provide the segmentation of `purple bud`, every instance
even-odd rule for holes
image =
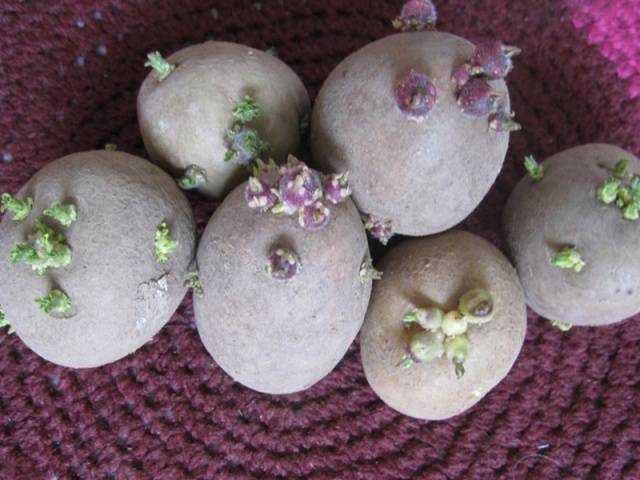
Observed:
[[[317,200],[322,197],[322,183],[319,174],[302,163],[281,168],[281,176],[279,182],[279,196],[282,203],[287,210],[296,210],[311,205]]]
[[[498,41],[492,40],[485,40],[477,44],[476,48],[469,61],[472,66],[477,68],[473,69],[478,73],[483,74],[490,79],[498,79],[506,77],[513,67],[512,57],[522,53],[519,48],[512,46],[507,46]]]
[[[400,110],[411,119],[420,121],[426,117],[434,106],[437,96],[437,91],[435,86],[427,76],[412,69],[411,69],[398,79],[395,88],[395,96],[397,105]]]
[[[393,27],[402,31],[430,29],[434,28],[437,18],[437,13],[434,4],[429,0],[408,0],[402,7],[400,15],[392,23]]]
[[[349,172],[346,172],[338,174],[332,174],[325,177],[323,184],[325,198],[334,204],[340,203],[347,199],[352,192],[348,182],[348,178]]]
[[[501,109],[494,113],[489,116],[489,128],[494,131],[499,132],[508,132],[520,130],[522,126],[514,120],[515,115],[512,111],[511,113],[503,109]]]
[[[453,69],[451,77],[451,80],[457,88],[460,88],[468,82],[471,78],[470,64],[465,63]]]
[[[266,269],[272,278],[279,280],[287,280],[292,278],[300,272],[300,261],[298,255],[293,251],[285,249],[276,249],[269,257],[269,263]]]
[[[255,177],[250,177],[245,188],[245,199],[250,208],[262,211],[266,211],[276,204],[277,196],[275,193],[267,183],[260,179]]]
[[[330,210],[321,201],[317,201],[313,204],[305,207],[299,210],[299,224],[304,228],[311,231],[319,230],[325,227],[328,223],[330,219]]]
[[[463,86],[458,95],[457,103],[464,113],[476,117],[482,117],[496,110],[498,101],[501,95],[493,90],[491,86],[484,80],[479,78],[472,78]]]
[[[385,246],[394,234],[393,224],[391,220],[384,220],[373,215],[366,215],[364,218],[364,225],[373,237],[377,239]]]

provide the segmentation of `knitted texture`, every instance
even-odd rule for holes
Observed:
[[[237,385],[214,363],[198,339],[190,295],[153,341],[125,359],[103,368],[77,371],[51,365],[30,352],[17,337],[0,332],[0,479],[181,479],[194,478],[489,479],[640,479],[640,329],[636,319],[599,329],[578,328],[563,334],[531,312],[524,349],[509,376],[473,409],[448,421],[426,422],[404,417],[384,405],[366,384],[356,342],[334,372],[306,392],[284,396],[263,395]],[[214,1],[124,0],[5,0],[0,7],[0,191],[14,192],[42,166],[63,155],[115,143],[122,150],[145,156],[136,122],[135,102],[146,52],[158,49],[164,53],[211,38],[234,41],[260,48],[276,47],[279,56],[302,77],[312,97],[337,62],[368,42],[392,33],[390,21],[399,11],[401,0]],[[453,0],[439,3],[439,29],[470,38],[489,35],[524,48],[509,81],[514,109],[525,130],[513,134],[505,167],[492,190],[463,226],[502,247],[499,219],[508,194],[524,172],[521,161],[526,153],[542,158],[577,144],[597,141],[613,143],[640,154],[640,0]],[[190,193],[201,231],[215,205]]]

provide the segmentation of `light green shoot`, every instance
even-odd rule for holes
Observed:
[[[184,280],[183,286],[187,288],[192,289],[195,295],[201,298],[204,296],[204,290],[200,281],[198,270],[189,272],[185,281]]]
[[[567,246],[551,258],[550,263],[555,267],[565,269],[572,269],[576,272],[580,272],[585,265],[581,255],[578,251],[575,246]]]
[[[613,178],[609,178],[600,188],[599,186],[597,193],[599,201],[604,204],[610,204],[617,200],[619,190],[621,186],[620,181]]]
[[[158,226],[155,233],[154,253],[157,261],[162,262],[168,261],[168,255],[176,250],[177,246],[177,242],[171,238],[169,228],[166,221],[162,221]]]
[[[48,268],[59,268],[64,267],[70,264],[72,257],[72,252],[70,247],[64,243],[66,239],[64,235],[55,231],[37,219],[34,223],[35,234],[30,235],[30,243],[19,243],[14,246],[10,253],[11,263],[23,263],[31,265],[38,276],[44,275]]]
[[[565,332],[571,329],[573,325],[571,323],[567,322],[563,322],[555,320],[554,319],[551,323],[553,327],[558,329],[563,332]]]
[[[624,179],[626,170],[628,165],[629,161],[628,159],[620,159],[615,165],[613,169],[613,176],[621,180]]]
[[[9,193],[3,193],[0,202],[0,212],[10,211],[13,215],[12,220],[17,221],[21,221],[27,218],[31,212],[33,207],[33,199],[30,197],[26,197],[23,201],[14,197]]]
[[[366,255],[361,264],[359,272],[359,279],[361,284],[366,284],[367,281],[372,280],[378,280],[382,278],[383,272],[376,269],[373,265],[371,257],[368,255]]]
[[[625,206],[623,212],[623,217],[627,220],[635,221],[639,219],[640,217],[639,207],[638,202],[634,201]]]
[[[58,313],[62,313],[70,309],[72,305],[71,299],[69,297],[66,293],[58,289],[53,289],[47,296],[36,298],[35,302],[45,314]]]
[[[104,149],[108,151],[116,151],[117,149],[118,148],[116,144],[112,143],[108,143],[104,145]]]
[[[0,306],[0,329],[3,328],[8,327],[8,332],[6,333],[10,334],[14,333],[14,330],[11,324],[8,319],[7,319],[5,314],[1,305]]]
[[[233,112],[233,116],[242,123],[247,123],[253,120],[259,116],[260,112],[260,108],[256,101],[250,96],[245,96],[243,100],[238,104],[236,108]]]
[[[156,73],[156,78],[160,83],[165,79],[175,70],[176,66],[166,61],[158,51],[148,53],[147,57],[147,61],[143,66],[152,68]]]
[[[71,204],[63,204],[56,202],[48,208],[43,211],[43,215],[51,217],[57,221],[64,226],[68,227],[72,224],[77,220],[77,214],[76,207]]]
[[[202,168],[196,165],[190,165],[185,171],[184,175],[180,178],[176,180],[179,187],[184,190],[188,190],[198,188],[202,186],[207,182],[207,178],[206,171]]]
[[[542,180],[544,176],[544,167],[536,161],[536,159],[531,155],[525,157],[524,164],[527,171],[532,179],[534,183],[536,183]]]

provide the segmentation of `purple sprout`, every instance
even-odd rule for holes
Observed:
[[[477,44],[476,48],[469,61],[472,66],[473,73],[478,74],[482,74],[490,79],[498,79],[505,78],[513,68],[513,63],[512,58],[522,52],[519,48],[512,46],[508,46],[498,41],[492,40],[486,40]]]
[[[250,177],[245,188],[245,199],[249,207],[261,211],[267,211],[275,205],[278,199],[276,194],[268,183],[259,177]]]
[[[279,280],[289,280],[299,273],[301,265],[299,257],[293,250],[279,248],[269,255],[269,263],[266,268],[267,273],[274,279]]]
[[[392,221],[387,219],[382,219],[370,214],[363,217],[365,227],[373,237],[379,240],[383,245],[387,245],[390,238],[395,234]]]
[[[330,203],[337,204],[343,202],[350,196],[352,192],[348,182],[348,178],[349,172],[346,172],[338,174],[333,174],[326,176],[323,183],[324,189],[324,196]]]
[[[437,96],[437,90],[435,86],[425,74],[418,72],[413,69],[411,69],[398,79],[395,88],[395,97],[398,108],[410,119],[420,121],[424,119],[432,109],[435,104]]]
[[[322,182],[320,176],[317,171],[311,169],[303,163],[299,163],[280,168],[281,175],[279,182],[279,199],[283,206],[285,211],[292,213],[302,208],[309,206],[322,197]]]
[[[403,6],[399,16],[391,22],[393,27],[402,31],[430,29],[434,29],[437,19],[437,12],[433,3],[429,0],[408,0]]]
[[[299,210],[299,224],[307,230],[314,231],[322,229],[329,223],[330,217],[330,210],[320,201],[316,201],[316,202]]]
[[[484,80],[480,78],[472,78],[460,90],[457,101],[459,106],[465,114],[477,117],[481,117],[489,114],[497,110],[498,101],[501,97],[501,94],[495,92],[489,84]]]
[[[458,89],[465,85],[472,77],[471,71],[471,67],[467,62],[453,69],[451,77],[451,80]]]
[[[515,113],[507,111],[503,109],[499,109],[497,112],[493,113],[489,116],[489,129],[498,132],[508,132],[520,130],[522,128],[520,124],[515,121]]]

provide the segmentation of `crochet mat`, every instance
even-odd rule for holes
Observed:
[[[101,369],[73,370],[51,365],[30,352],[16,336],[0,332],[0,479],[242,479],[246,478],[321,479],[640,479],[640,326],[636,320],[598,329],[576,328],[562,334],[530,311],[525,345],[510,375],[473,409],[448,421],[426,422],[402,416],[383,404],[368,386],[361,367],[357,340],[333,373],[304,393],[282,396],[261,395],[235,383],[214,363],[197,338],[190,295],[156,338],[131,356]],[[399,11],[402,0],[213,1],[91,0],[6,0],[0,3],[0,191],[15,191],[43,165],[63,155],[115,143],[122,150],[145,156],[136,122],[135,99],[145,74],[145,53],[157,49],[164,53],[208,39],[224,39],[266,49],[270,47],[301,76],[313,99],[330,70],[347,55],[370,41],[392,33],[390,21]],[[541,158],[577,144],[597,141],[615,143],[640,155],[640,0],[551,0],[440,0],[439,29],[470,38],[494,36],[524,49],[509,80],[514,109],[525,130],[514,134],[505,167],[493,189],[463,226],[500,246],[500,214],[511,189],[524,172],[521,159],[528,153]],[[201,230],[215,207],[211,202],[190,193]]]

